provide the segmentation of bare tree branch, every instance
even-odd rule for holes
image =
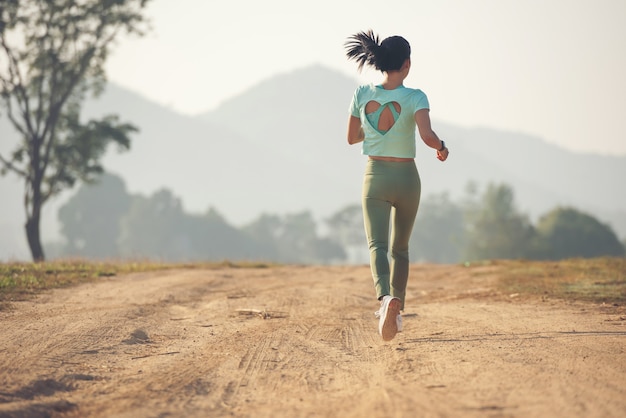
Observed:
[[[11,161],[7,161],[5,158],[0,155],[0,161],[7,170],[11,171],[20,176],[26,178],[28,177],[27,173],[24,171],[15,166]]]

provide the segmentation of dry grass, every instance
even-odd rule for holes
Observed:
[[[626,258],[602,258],[582,259],[540,262],[536,261],[496,261],[492,263],[499,268],[500,279],[499,284],[502,291],[509,293],[517,293],[521,295],[538,295],[562,299],[619,305],[626,306]]]
[[[535,295],[572,300],[611,304],[626,306],[626,258],[594,258],[544,262],[535,261],[499,260],[482,263],[493,266],[500,277],[499,284],[500,290],[508,294]],[[149,261],[133,262],[90,262],[83,260],[67,260],[39,263],[0,263],[0,307],[8,302],[28,299],[39,292],[54,288],[69,286],[105,277],[132,273],[174,269],[271,267],[272,264],[251,262],[232,263],[227,261],[212,263],[162,263]]]
[[[0,263],[0,303],[27,299],[36,293],[50,289],[69,286],[95,280],[99,278],[131,273],[175,269],[219,268],[228,267],[236,268],[257,267],[269,267],[270,264],[246,262],[232,263],[227,261],[212,263],[191,263],[187,264],[175,263],[162,263],[149,261],[133,262],[94,262],[82,260],[66,260],[37,263],[21,262]]]

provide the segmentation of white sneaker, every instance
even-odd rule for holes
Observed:
[[[397,325],[398,333],[403,331],[403,320],[401,314],[402,313],[398,313],[396,321]],[[380,318],[380,311],[377,311],[374,313],[376,318]]]
[[[393,339],[401,326],[401,319],[399,325],[398,319],[401,306],[401,300],[398,298],[387,295],[382,298],[381,306],[376,316],[379,316],[379,332],[385,342]]]

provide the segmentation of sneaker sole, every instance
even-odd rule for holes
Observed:
[[[384,321],[381,334],[384,341],[389,341],[393,339],[397,333],[398,329],[396,319],[400,311],[401,307],[401,303],[399,299],[393,298],[389,303],[386,314],[385,321]]]

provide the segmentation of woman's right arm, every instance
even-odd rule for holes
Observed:
[[[421,138],[426,145],[436,150],[437,150],[437,158],[444,162],[448,155],[448,150],[443,141],[441,141],[437,135],[432,129],[429,114],[429,109],[421,109],[415,112],[415,120]]]
[[[349,117],[347,133],[347,140],[350,145],[354,144],[364,141],[364,132],[361,123],[360,118],[350,115]]]

